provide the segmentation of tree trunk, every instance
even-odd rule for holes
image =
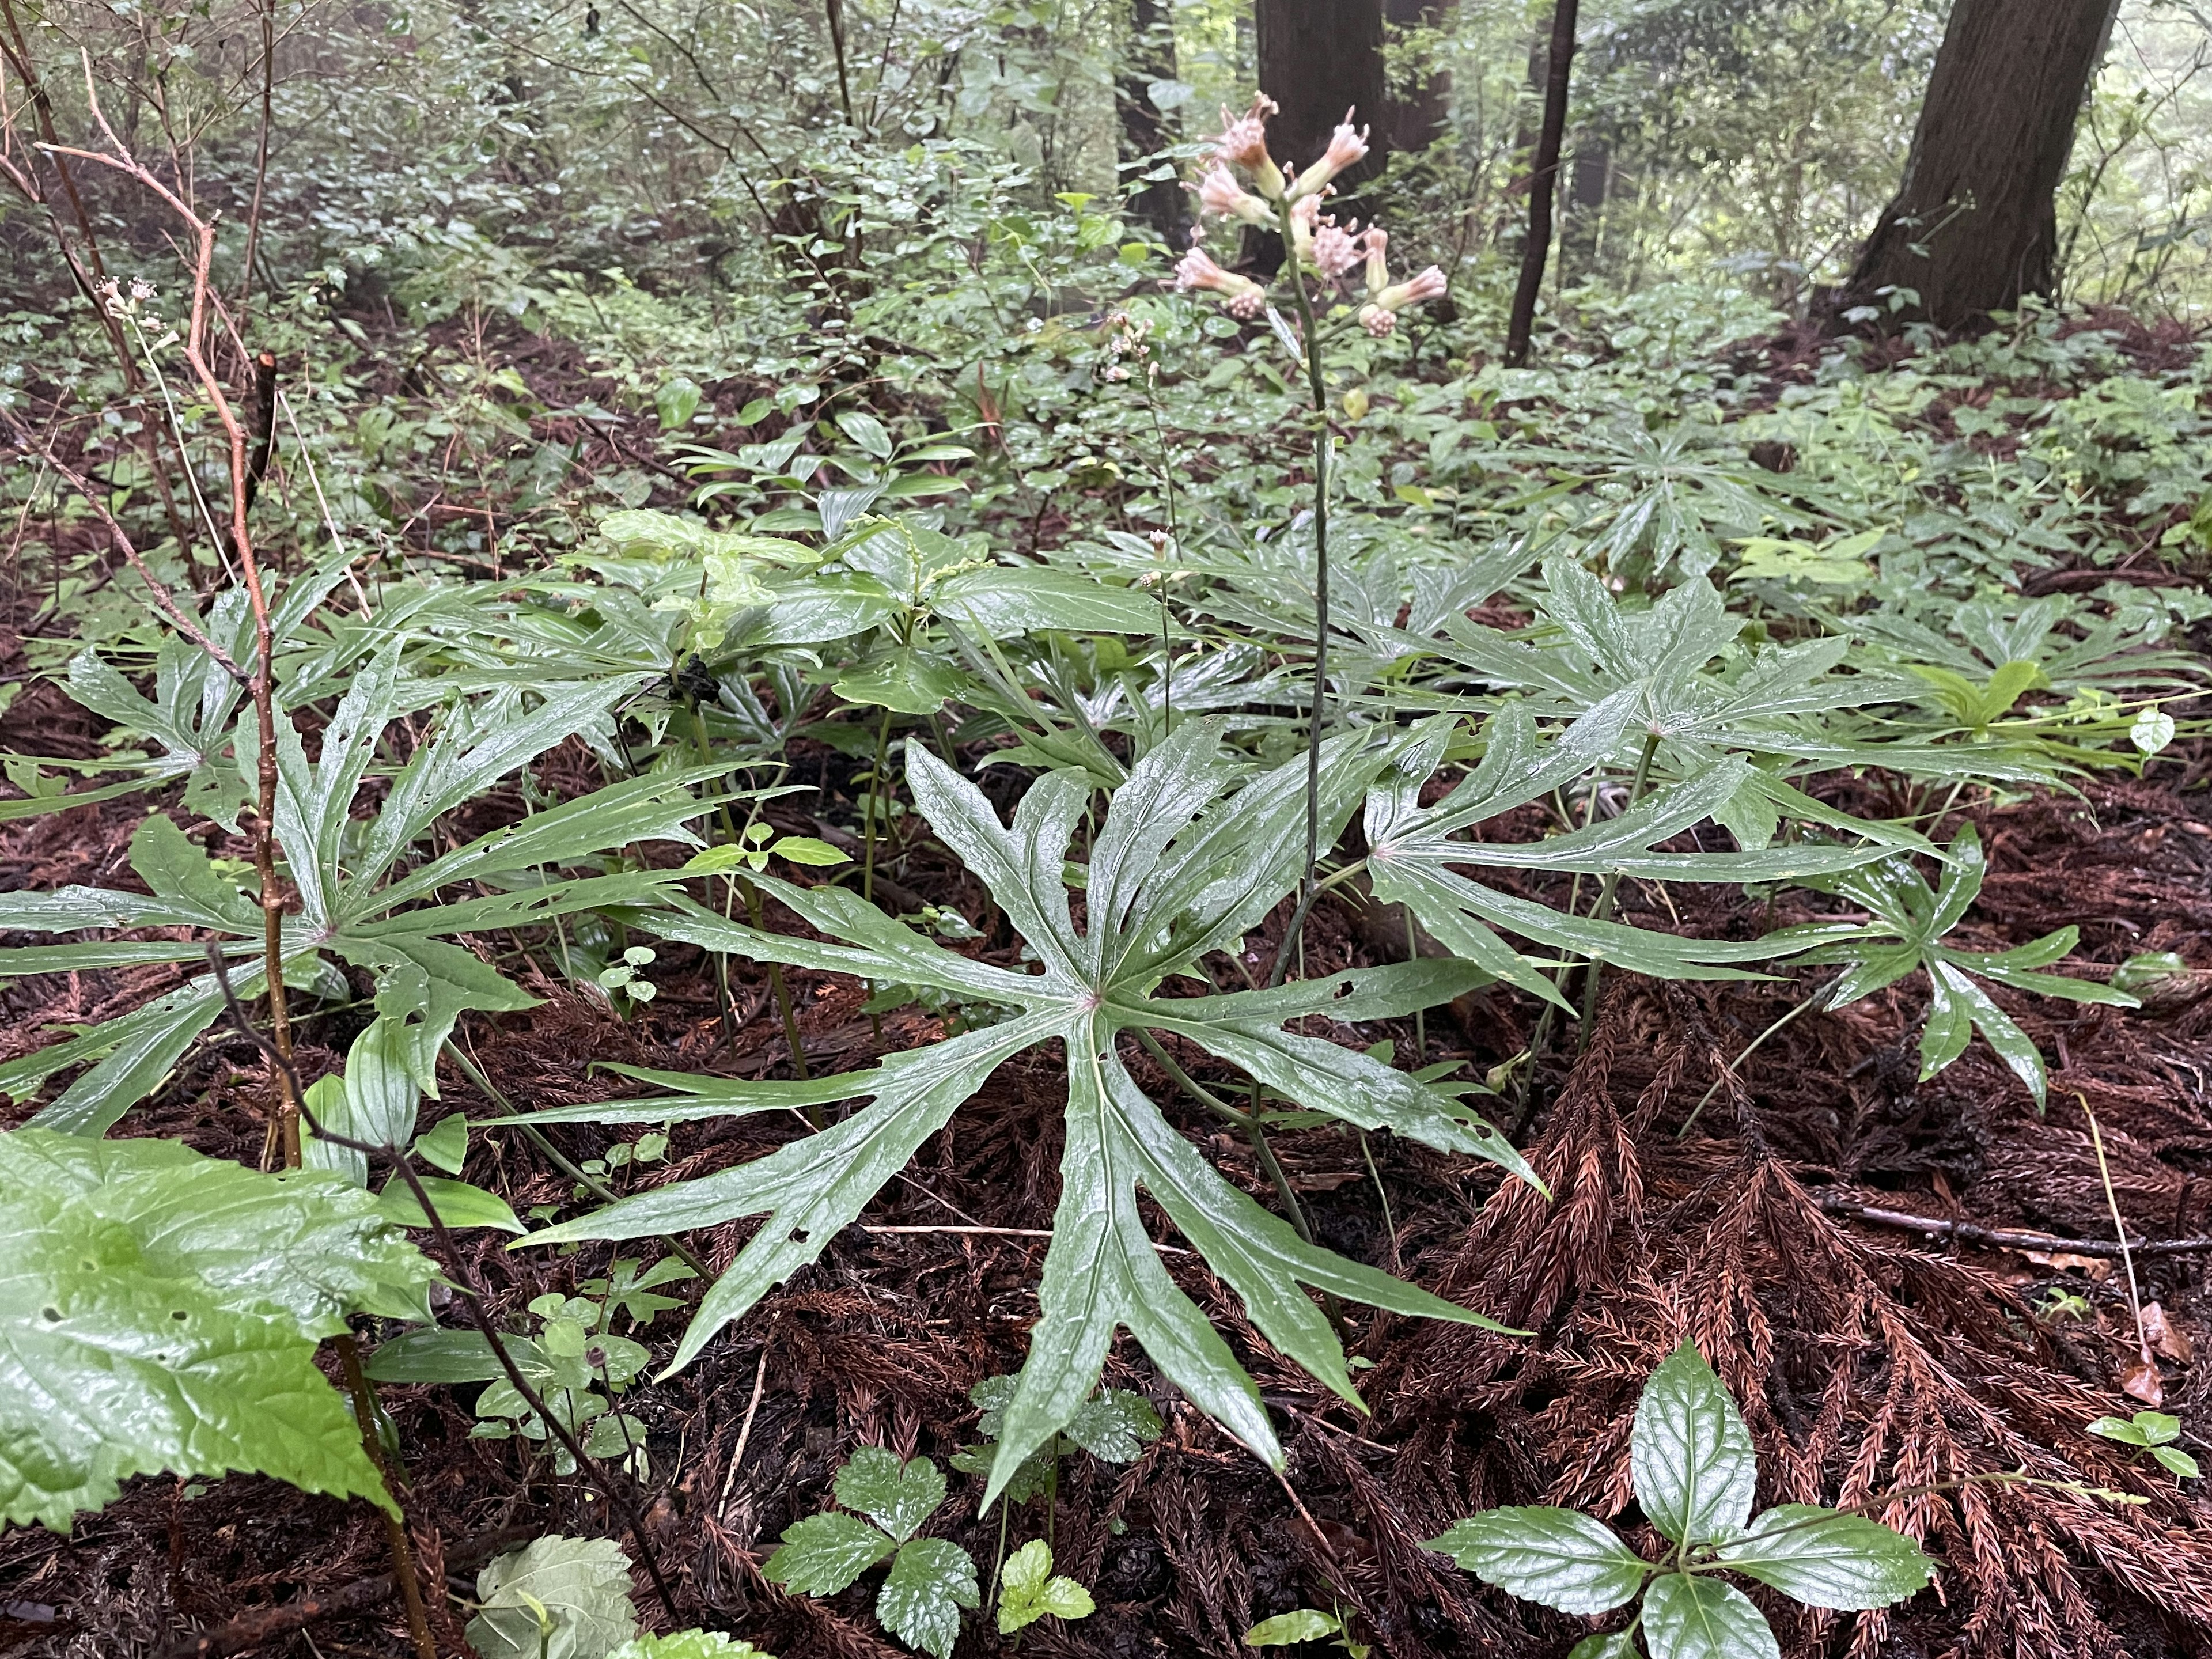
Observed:
[[[1552,239],[1559,160],[1566,120],[1571,72],[1578,13],[1578,0],[1555,0],[1547,64],[1544,107],[1530,173],[1528,227],[1506,336],[1504,362],[1510,368],[1526,364],[1535,310]]]
[[[1416,153],[1425,149],[1445,132],[1452,82],[1448,70],[1436,69],[1388,92],[1383,119],[1376,127],[1393,153]],[[1449,25],[1454,0],[1382,0],[1383,21],[1395,30],[1441,29]]]
[[[2051,293],[2057,245],[2055,191],[2065,168],[2077,116],[2103,51],[2115,0],[1955,0],[1916,127],[1900,188],[1866,243],[1842,297],[1844,305],[1878,307],[1883,319],[1922,317],[1947,330],[2016,305],[2023,295]],[[1890,309],[1897,289],[1917,292],[1919,305]]]
[[[1176,52],[1170,0],[1131,0],[1129,50],[1127,72],[1116,89],[1120,110],[1121,165],[1124,173],[1146,171],[1146,163],[1176,139],[1177,118],[1152,102],[1149,89],[1153,83],[1176,80]],[[1191,245],[1191,211],[1188,194],[1179,178],[1144,181],[1128,199],[1133,212],[1152,226],[1171,251],[1179,252]]]
[[[1372,126],[1369,156],[1338,177],[1339,191],[1348,195],[1354,185],[1380,173],[1388,151],[1382,0],[1255,0],[1259,87],[1281,106],[1270,125],[1270,151],[1287,172],[1297,172],[1319,157],[1349,106],[1357,108],[1360,125]]]

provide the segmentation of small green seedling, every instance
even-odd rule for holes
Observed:
[[[610,1331],[617,1312],[627,1314],[633,1332],[647,1325],[660,1313],[682,1305],[681,1298],[655,1294],[659,1285],[696,1279],[696,1272],[678,1258],[670,1256],[645,1269],[636,1259],[619,1258],[611,1265],[609,1278],[584,1279],[579,1287],[585,1296],[599,1303],[598,1330]],[[648,1135],[639,1141],[638,1160],[645,1160],[644,1143],[655,1138]]]
[[[2062,1286],[2051,1286],[2044,1294],[2035,1309],[2038,1318],[2046,1322],[2081,1320],[2088,1317],[2093,1310],[2089,1301],[2079,1293]]]
[[[617,992],[635,1005],[650,1001],[656,994],[655,987],[642,976],[642,970],[656,959],[656,952],[650,947],[635,945],[622,951],[620,961],[601,970],[596,976],[596,983],[612,996]]]
[[[1912,1540],[1861,1515],[1804,1504],[1779,1504],[1752,1518],[1757,1475],[1755,1449],[1735,1404],[1697,1350],[1686,1341],[1651,1376],[1638,1402],[1630,1443],[1632,1486],[1646,1518],[1674,1546],[1659,1563],[1646,1561],[1598,1520],[1561,1507],[1507,1507],[1463,1520],[1430,1544],[1480,1577],[1512,1594],[1573,1614],[1601,1613],[1642,1597],[1637,1613],[1623,1631],[1586,1638],[1569,1659],[1632,1659],[1639,1628],[1651,1659],[1780,1659],[1780,1648],[1763,1613],[1720,1574],[1740,1573],[1814,1607],[1858,1610],[1881,1607],[1914,1595],[1929,1582],[1933,1565]]]
[[[888,1557],[892,1565],[876,1597],[876,1614],[884,1628],[910,1645],[946,1659],[959,1632],[961,1609],[978,1607],[980,1595],[975,1561],[963,1547],[947,1540],[915,1535],[945,1500],[946,1480],[933,1461],[922,1457],[904,1463],[885,1449],[864,1446],[839,1471],[833,1485],[837,1501],[857,1515],[829,1510],[805,1518],[786,1528],[765,1569],[765,1577],[795,1595],[836,1595]]]
[[[2110,1416],[2100,1417],[2086,1425],[2087,1432],[2113,1442],[2149,1452],[2154,1460],[2179,1479],[2199,1479],[2201,1471],[2196,1459],[2174,1443],[2180,1437],[2181,1419],[2170,1414],[2148,1410],[2136,1413],[2130,1420]]]
[[[1333,1638],[1332,1644],[1344,1650],[1351,1659],[1367,1659],[1372,1646],[1353,1641],[1340,1615],[1303,1607],[1266,1620],[1245,1632],[1244,1642],[1253,1647],[1284,1646]]]
[[[694,856],[685,866],[688,874],[724,874],[740,870],[764,871],[772,857],[805,866],[830,867],[850,862],[849,854],[817,838],[802,836],[777,836],[771,824],[756,821],[744,830],[738,842],[710,848]]]
[[[1053,1572],[1054,1558],[1049,1544],[1036,1539],[1025,1544],[1006,1560],[1000,1574],[996,1622],[1001,1635],[1011,1635],[1048,1614],[1069,1620],[1085,1618],[1096,1610],[1091,1595],[1076,1580]]]

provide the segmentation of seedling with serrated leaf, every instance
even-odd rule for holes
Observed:
[[[2118,1443],[2149,1451],[2154,1461],[2179,1479],[2194,1480],[2201,1477],[2197,1460],[2175,1444],[2181,1436],[2181,1419],[2170,1414],[2148,1410],[2137,1412],[2130,1420],[2104,1415],[2086,1425],[2087,1432]]]
[[[1934,1568],[1912,1540],[1860,1514],[1804,1504],[1780,1504],[1754,1516],[1756,1452],[1735,1404],[1696,1348],[1686,1341],[1650,1376],[1639,1401],[1630,1440],[1632,1489],[1646,1518],[1674,1546],[1660,1562],[1647,1561],[1597,1519],[1555,1507],[1503,1507],[1463,1520],[1430,1544],[1490,1584],[1568,1613],[1600,1614],[1642,1597],[1637,1613],[1624,1631],[1586,1638],[1569,1659],[1631,1659],[1639,1630],[1651,1659],[1780,1659],[1780,1648],[1763,1613],[1720,1575],[1737,1572],[1814,1607],[1852,1610],[1881,1607],[1914,1595],[1929,1583]]]
[[[1032,1540],[1007,1559],[1000,1573],[996,1616],[1000,1633],[1008,1636],[1048,1615],[1071,1620],[1085,1618],[1096,1610],[1094,1600],[1083,1585],[1070,1577],[1053,1573],[1054,1557],[1050,1546],[1042,1540]]]
[[[2036,1045],[1977,982],[1982,981],[2071,1000],[2127,1007],[2139,1006],[2136,998],[2114,987],[2038,971],[2069,955],[2078,940],[2079,928],[2069,925],[2021,947],[1990,954],[1960,951],[1942,942],[1961,921],[1982,887],[1986,862],[1977,832],[1967,824],[1953,838],[1937,886],[1932,887],[1906,858],[1831,877],[1808,876],[1804,884],[1834,895],[1870,913],[1843,939],[1835,939],[1833,923],[1813,924],[1801,934],[1813,944],[1798,959],[1809,965],[1838,964],[1844,970],[1823,996],[1824,1006],[1836,1009],[1860,1000],[1917,971],[1925,971],[1931,998],[1919,1045],[1923,1082],[1959,1059],[1978,1030],[2042,1108],[2046,1096],[2046,1074]]]
[[[1006,1481],[1002,1495],[1012,1503],[1023,1504],[1057,1488],[1057,1459],[1079,1450],[1108,1462],[1129,1463],[1142,1455],[1144,1446],[1159,1437],[1164,1429],[1156,1410],[1141,1395],[1109,1388],[1079,1408],[1054,1439],[1032,1451]],[[984,1378],[970,1390],[969,1398],[981,1410],[977,1430],[987,1443],[962,1448],[950,1461],[954,1469],[986,1479],[991,1474],[1006,1412],[1015,1399],[1018,1378],[1012,1374]]]
[[[763,1574],[793,1594],[823,1596],[837,1595],[886,1558],[892,1565],[875,1601],[878,1621],[902,1641],[945,1659],[958,1633],[961,1609],[978,1607],[980,1597],[975,1563],[965,1550],[948,1540],[915,1536],[945,1498],[945,1480],[933,1462],[925,1457],[903,1462],[884,1448],[863,1447],[839,1470],[833,1485],[837,1501],[856,1515],[828,1510],[786,1528]]]
[[[981,793],[919,746],[908,757],[915,799],[940,837],[992,894],[1042,969],[1022,974],[958,955],[843,890],[758,880],[829,942],[758,932],[672,896],[653,925],[664,935],[738,955],[951,992],[1011,1010],[1000,1022],[885,1059],[870,1072],[791,1083],[632,1073],[690,1096],[550,1109],[530,1121],[640,1122],[739,1115],[870,1097],[874,1103],[762,1159],[637,1195],[533,1237],[539,1243],[647,1236],[765,1213],[771,1216],[707,1296],[675,1356],[679,1365],[825,1247],[1006,1060],[1042,1044],[1064,1044],[1069,1082],[1062,1190],[1028,1359],[1006,1413],[985,1504],[1090,1401],[1118,1328],[1129,1328],[1166,1376],[1213,1419],[1279,1468],[1282,1450],[1255,1386],[1218,1332],[1164,1268],[1136,1195],[1140,1185],[1239,1297],[1273,1346],[1358,1406],[1339,1340],[1304,1285],[1397,1312],[1498,1328],[1480,1316],[1312,1244],[1224,1178],[1175,1127],[1127,1070],[1120,1034],[1171,1034],[1231,1064],[1291,1103],[1364,1129],[1383,1128],[1528,1173],[1517,1152],[1457,1101],[1358,1051],[1283,1028],[1312,1013],[1349,1022],[1394,1017],[1446,1000],[1481,981],[1465,963],[1424,959],[1228,995],[1158,996],[1170,975],[1204,986],[1200,961],[1255,929],[1298,881],[1305,831],[1304,758],[1253,775],[1220,750],[1215,723],[1191,720],[1145,757],[1118,789],[1088,851],[1085,930],[1073,924],[1066,854],[1093,793],[1086,776],[1051,772],[1030,786],[1009,830]],[[1333,840],[1389,753],[1389,736],[1361,730],[1329,740],[1322,757],[1322,835]]]
[[[467,1642],[484,1659],[603,1659],[634,1640],[638,1626],[629,1593],[630,1563],[621,1545],[612,1540],[549,1535],[494,1559],[477,1576],[477,1611],[466,1626]]]

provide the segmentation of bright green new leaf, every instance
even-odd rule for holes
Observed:
[[[1652,1375],[1643,1391],[1634,1419],[1631,1445],[1632,1476],[1638,1501],[1654,1526],[1677,1543],[1709,1543],[1735,1536],[1749,1517],[1756,1485],[1755,1450],[1736,1405],[1697,1349],[1686,1340]]]
[[[318,1341],[343,1330],[348,1311],[421,1316],[431,1265],[378,1218],[370,1198],[326,1172],[265,1176],[161,1139],[101,1143],[28,1127],[0,1136],[0,1252],[10,1265],[0,1298],[0,1518],[67,1529],[75,1510],[104,1505],[133,1474],[263,1472],[310,1491],[389,1502],[347,1406],[313,1364]]]
[[[1572,1510],[1552,1507],[1502,1507],[1463,1520],[1425,1546],[1451,1556],[1462,1568],[1514,1595],[1571,1613],[1595,1613],[1620,1605],[1636,1595],[1651,1568],[1601,1522]]]
[[[1300,1608],[1265,1620],[1244,1632],[1243,1641],[1249,1645],[1258,1647],[1284,1645],[1319,1639],[1340,1633],[1343,1626],[1335,1616],[1316,1609]]]
[[[1667,1572],[1654,1581],[1644,1601],[1642,1627],[1651,1659],[1782,1659],[1778,1644],[1763,1614],[1741,1592],[1711,1577]]]
[[[620,1545],[610,1540],[549,1536],[534,1540],[524,1548],[497,1557],[479,1573],[477,1586],[481,1609],[466,1626],[465,1637],[483,1659],[604,1659],[636,1635],[637,1624],[629,1593],[629,1563]]]
[[[696,1629],[662,1636],[641,1635],[610,1651],[605,1659],[776,1659],[750,1643],[736,1639],[722,1633]]]
[[[1638,1651],[1632,1632],[1624,1632],[1592,1635],[1577,1643],[1569,1652],[1566,1659],[1638,1659]]]
[[[944,1659],[948,1659],[959,1632],[960,1609],[979,1606],[980,1595],[975,1562],[959,1545],[941,1538],[918,1538],[902,1545],[876,1600],[877,1616],[884,1627],[906,1643]]]
[[[417,1179],[441,1222],[449,1229],[489,1228],[519,1235],[526,1231],[506,1200],[498,1194],[464,1182],[418,1176]],[[387,1182],[378,1200],[379,1212],[397,1226],[427,1229],[432,1224],[411,1188],[396,1176]]]
[[[828,1595],[842,1592],[868,1569],[892,1554],[898,1544],[860,1518],[831,1510],[800,1519],[783,1532],[780,1547],[771,1556],[763,1571],[765,1577],[794,1594]]]
[[[1085,1619],[1096,1610],[1091,1593],[1073,1579],[1053,1573],[1053,1555],[1049,1545],[1042,1540],[1032,1540],[1008,1556],[1001,1571],[996,1622],[1000,1634],[1010,1634],[1048,1615],[1070,1620]]]
[[[1716,1559],[1813,1607],[1854,1610],[1881,1607],[1917,1593],[1931,1578],[1934,1566],[1911,1538],[1867,1517],[1803,1504],[1783,1504],[1762,1512],[1745,1534],[1722,1546]]]

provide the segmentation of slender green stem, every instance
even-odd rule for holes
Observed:
[[[1592,1032],[1602,975],[1603,959],[1593,957],[1587,968],[1581,1015],[1581,1048],[1586,1051]],[[1652,761],[1660,737],[1655,731],[1647,732],[1630,787],[1626,810],[1632,810],[1639,800],[1648,782]],[[1620,874],[1617,868],[1606,873],[1592,915],[1596,921],[1611,921]]]
[[[1425,1009],[1416,1009],[1415,1013],[1417,1066],[1426,1066]],[[1405,908],[1407,943],[1407,959],[1409,964],[1419,960],[1416,921],[1410,908]]]
[[[888,763],[888,748],[892,711],[885,707],[882,715],[866,801],[863,880],[863,898],[872,903],[872,879],[876,860],[878,818],[882,816],[882,796],[884,775]]]
[[[1327,684],[1327,648],[1329,622],[1329,567],[1328,545],[1328,428],[1326,387],[1316,318],[1298,260],[1291,204],[1286,199],[1277,204],[1284,250],[1284,265],[1304,331],[1309,387],[1313,405],[1315,482],[1313,521],[1316,552],[1314,664],[1307,764],[1305,865],[1300,925],[1313,895],[1319,855],[1319,768]]]
[[[1152,1054],[1175,1083],[1200,1105],[1240,1129],[1250,1129],[1253,1121],[1246,1112],[1224,1102],[1190,1077],[1149,1032],[1140,1028],[1133,1028],[1141,1045]]]
[[[806,1080],[810,1075],[796,1020],[793,1002],[780,963],[770,962],[768,966],[772,991],[777,1003],[793,1068],[799,1080]],[[748,908],[749,921],[756,931],[764,931],[762,901],[758,889],[740,872],[734,876]],[[811,1127],[818,1132],[823,1126],[818,1105],[810,1104],[805,1109]]]

